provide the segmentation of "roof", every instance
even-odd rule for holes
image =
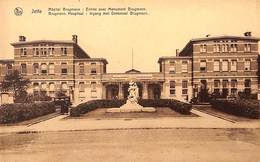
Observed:
[[[210,37],[212,36],[202,38],[198,38],[192,39],[188,42],[184,48],[180,51],[180,54],[181,56],[185,49],[186,49],[192,44],[196,42],[208,41],[217,40],[229,39],[238,40],[248,40],[259,41],[260,39],[260,38],[256,37],[248,36],[234,36],[228,35],[225,35],[221,36],[214,36]]]
[[[76,44],[74,41],[70,40],[36,40],[32,41],[23,41],[11,43],[12,46],[19,45],[29,44],[40,43],[57,43],[72,44]]]
[[[108,61],[104,58],[77,58],[79,59],[75,59],[75,61],[100,61],[106,64],[108,64]]]
[[[88,53],[84,51],[84,49],[82,48],[76,43],[72,40],[34,40],[32,41],[22,41],[11,43],[9,43],[13,46],[20,45],[32,44],[45,43],[49,43],[60,44],[58,43],[63,44],[71,44],[76,46],[86,54],[86,57],[90,57]]]
[[[187,56],[162,56],[164,57],[160,57],[158,61],[159,64],[162,60],[173,59],[190,59],[193,57]]]
[[[0,59],[0,63],[14,63],[14,59]]]
[[[260,39],[260,38],[248,36],[234,36],[228,35],[225,35],[221,36],[217,36],[209,37],[199,38],[191,39],[190,42],[205,41],[213,40],[224,39],[229,39],[244,40],[252,40],[259,41]]]
[[[126,73],[141,73],[141,71],[134,69],[132,69],[125,72]]]

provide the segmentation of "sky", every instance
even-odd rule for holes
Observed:
[[[154,72],[159,71],[158,58],[164,56],[175,56],[176,49],[181,49],[187,44],[190,39],[205,37],[208,33],[212,36],[229,35],[242,36],[244,32],[251,31],[253,36],[260,37],[260,0],[157,0],[57,0],[0,0],[0,18],[1,22],[0,35],[0,59],[7,58],[13,58],[13,49],[10,43],[18,41],[18,36],[22,35],[26,36],[27,40],[70,40],[73,34],[78,35],[78,43],[91,57],[96,58],[101,57],[106,58],[109,63],[107,67],[109,72],[124,72],[132,68],[132,48],[134,57],[134,68],[143,72]],[[115,8],[120,7],[145,8],[149,15],[133,16],[49,16],[47,12],[50,7],[54,8],[73,7],[84,8],[89,7],[96,8],[101,7],[106,8],[111,7]],[[17,7],[21,7],[24,13],[20,16],[16,16],[13,10]],[[38,9],[42,10],[42,14],[31,14],[32,9]]]

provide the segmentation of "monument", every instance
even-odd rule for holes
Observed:
[[[107,112],[156,112],[156,109],[152,107],[144,107],[138,104],[139,94],[139,89],[136,83],[131,80],[129,83],[128,93],[129,91],[129,93],[126,104],[123,105],[119,108],[113,108],[107,109],[106,113]]]

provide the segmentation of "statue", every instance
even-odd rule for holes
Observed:
[[[129,83],[129,88],[128,89],[129,95],[128,96],[128,100],[133,103],[133,102],[137,103],[139,98],[139,89],[136,83],[131,80]]]
[[[128,90],[129,94],[127,98],[126,104],[123,105],[119,108],[110,108],[105,111],[107,112],[113,112],[111,113],[118,112],[156,112],[156,109],[152,107],[144,107],[138,104],[139,94],[139,89],[136,83],[131,80],[129,83],[129,87]]]

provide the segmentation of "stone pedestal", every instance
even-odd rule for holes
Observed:
[[[156,112],[156,109],[152,107],[144,107],[135,102],[131,102],[128,100],[127,99],[127,103],[123,105],[119,108],[111,108],[106,110],[106,112],[114,113],[115,112]]]

